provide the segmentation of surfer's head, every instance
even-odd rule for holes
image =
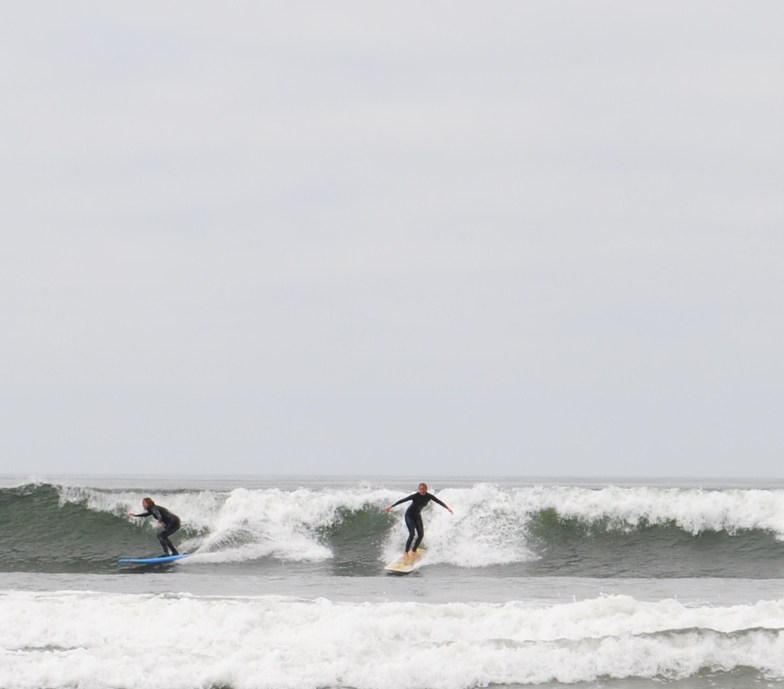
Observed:
[[[146,510],[155,505],[154,501],[151,498],[147,497],[145,497],[142,501],[142,505]]]
[[[418,492],[422,494],[423,494],[427,493],[428,489],[428,487],[426,483],[423,482],[419,484],[418,488]]]

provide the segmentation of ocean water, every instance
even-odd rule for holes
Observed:
[[[403,504],[387,515],[383,507],[415,491],[419,478],[225,478],[5,477],[0,485],[0,689],[133,688],[148,686],[185,689],[466,689],[472,687],[605,688],[610,689],[784,687],[784,485],[771,482],[649,482],[426,477],[432,491],[454,509],[454,516],[433,503],[424,509],[427,555],[418,571],[402,577],[385,573],[383,565],[401,554],[406,535]],[[190,557],[173,565],[119,567],[118,557],[158,554],[153,521],[130,519],[147,494],[182,517],[183,529],[172,538]]]

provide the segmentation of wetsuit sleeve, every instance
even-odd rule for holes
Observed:
[[[430,499],[443,507],[447,509],[449,509],[449,508],[445,503],[435,496],[431,494],[428,493]]]
[[[392,507],[396,506],[405,502],[413,500],[413,499],[419,493],[415,493],[403,498],[392,504]]]
[[[145,511],[145,512],[137,514],[133,514],[132,516],[138,518],[152,516],[152,514],[149,510]]]

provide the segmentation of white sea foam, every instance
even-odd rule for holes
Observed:
[[[465,567],[476,567],[531,560],[535,557],[525,544],[525,531],[533,513],[517,491],[500,490],[490,484],[480,484],[470,489],[447,489],[439,492],[437,496],[454,510],[453,516],[439,506],[432,503],[424,516],[425,528],[425,544],[428,549],[427,563],[447,563]],[[400,525],[388,541],[385,553],[388,557],[399,551],[407,536],[401,515]],[[397,509],[405,510],[406,504]]]
[[[692,534],[708,531],[722,531],[735,532],[748,529],[769,530],[784,540],[784,490],[745,490],[737,489],[713,490],[641,487],[630,488],[610,487],[596,490],[574,487],[548,487],[531,490],[532,506],[557,509],[560,515],[589,522],[607,519],[617,528],[634,527],[643,522],[658,525],[672,523]]]
[[[598,678],[683,678],[705,669],[728,671],[740,667],[756,668],[771,678],[784,678],[784,599],[724,607],[686,606],[674,600],[644,603],[627,596],[605,597],[561,605],[536,607],[517,602],[503,604],[347,603],[274,597],[248,598],[201,598],[188,595],[157,595],[8,592],[0,596],[0,685],[6,689],[77,686],[81,689],[165,686],[171,689],[218,686],[247,689],[349,686],[358,689],[391,689],[399,687],[402,673],[409,689],[459,689],[490,684],[594,681]]]
[[[205,491],[158,493],[153,498],[181,517],[189,533],[197,535],[182,543],[184,548],[196,550],[202,561],[221,562],[252,560],[268,556],[295,561],[316,561],[331,558],[333,553],[321,542],[320,531],[339,522],[344,512],[361,510],[370,507],[381,509],[395,495],[389,490],[358,488],[317,490],[304,488],[285,491],[277,488],[255,490],[240,488],[227,492]],[[62,502],[85,503],[88,509],[114,514],[126,518],[128,511],[141,512],[140,497],[138,493],[63,486],[59,488]]]

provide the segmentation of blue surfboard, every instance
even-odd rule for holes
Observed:
[[[187,552],[182,554],[165,556],[142,558],[122,558],[118,559],[118,564],[138,564],[142,565],[147,564],[157,564],[173,562],[184,558],[188,556]]]

